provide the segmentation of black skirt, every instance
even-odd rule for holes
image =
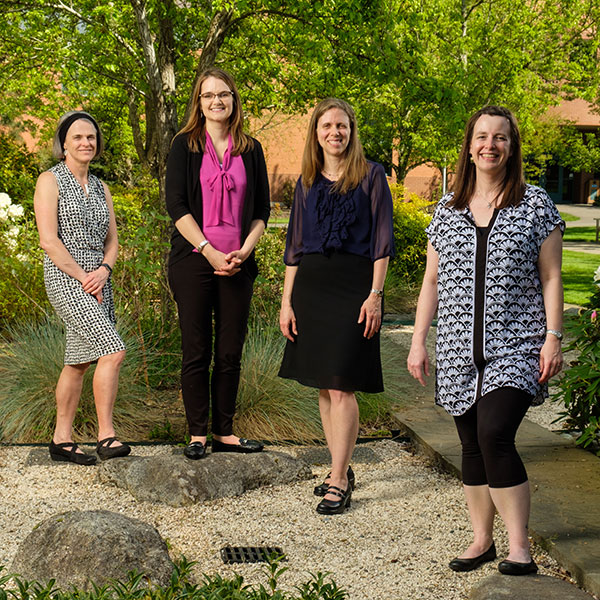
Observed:
[[[288,340],[278,376],[296,380],[304,385],[321,389],[329,389],[375,393],[383,391],[379,332],[370,339],[364,337],[365,323],[357,323],[362,305],[369,294],[372,284],[373,264],[370,259],[351,254],[335,252],[328,256],[320,254],[310,254],[303,256],[297,271],[292,292],[292,304],[297,321],[298,335],[293,343]]]

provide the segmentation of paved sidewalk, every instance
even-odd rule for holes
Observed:
[[[600,218],[600,207],[590,205],[574,204],[576,205],[564,204],[557,204],[558,211],[579,217],[579,220],[575,221],[566,221],[566,227],[595,227],[596,225],[595,218]]]
[[[534,539],[562,565],[580,585],[593,594],[600,595],[600,459],[589,452],[576,447],[570,438],[549,431],[525,419],[517,435],[517,445],[527,468],[532,487],[532,506],[530,522],[530,532]],[[453,420],[442,408],[435,406],[432,399],[415,401],[395,414],[417,446],[445,469],[460,477],[460,447]],[[547,596],[528,596],[533,600],[546,600]]]

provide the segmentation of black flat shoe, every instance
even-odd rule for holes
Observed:
[[[498,565],[498,569],[502,574],[509,575],[513,575],[517,576],[537,573],[538,568],[533,559],[528,563],[523,563],[506,560],[501,561]]]
[[[94,465],[97,461],[96,457],[92,455],[77,452],[78,446],[75,442],[68,442],[57,444],[52,441],[49,445],[49,451],[52,461],[71,462],[77,464],[89,466],[90,465]],[[68,451],[67,448],[71,448]]]
[[[212,452],[222,452],[247,453],[254,453],[262,451],[265,446],[260,442],[243,438],[240,437],[239,444],[227,444],[215,439],[212,440]]]
[[[322,497],[326,494],[329,487],[329,483],[324,482],[317,486],[315,486],[313,491],[314,495]],[[350,465],[347,471],[348,484],[353,491],[355,488],[355,475]],[[329,472],[325,479],[330,478],[331,474]]]
[[[338,487],[330,485],[327,490],[328,494],[334,495],[340,498],[340,500],[329,500],[324,498],[317,506],[316,510],[319,514],[330,515],[343,513],[351,504],[351,499],[352,491],[350,485],[345,491]]]
[[[475,569],[482,564],[494,560],[496,557],[496,551],[495,544],[493,541],[492,544],[488,550],[477,557],[471,558],[454,558],[449,564],[449,568],[453,570],[453,571],[462,572],[470,571]]]
[[[118,457],[123,457],[129,455],[132,449],[126,444],[121,442],[119,446],[111,446],[118,439],[115,437],[110,437],[99,441],[96,447],[96,452],[102,460],[106,460]]]
[[[206,448],[204,444],[200,441],[196,441],[190,443],[184,450],[184,455],[189,459],[193,460],[197,460],[205,457],[206,453]]]

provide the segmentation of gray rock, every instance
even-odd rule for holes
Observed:
[[[167,585],[173,569],[166,545],[155,528],[143,522],[117,513],[102,511],[74,511],[55,515],[36,526],[20,545],[12,565],[12,571],[27,580],[34,580],[44,583],[53,578],[62,589],[75,586],[81,589],[90,589],[92,582],[101,585],[112,579],[126,580],[128,572],[134,570],[145,574],[153,584]]]
[[[330,453],[326,447],[309,447],[298,450],[298,457],[309,464],[319,465],[329,464],[331,460]],[[383,461],[372,448],[358,444],[354,449],[351,461],[353,463],[375,464]]]
[[[591,600],[592,596],[584,592],[570,583],[553,577],[540,575],[516,576],[510,576],[495,574],[481,580],[471,591],[468,600]]]
[[[130,457],[114,459],[101,464],[98,470],[100,483],[109,483],[129,491],[137,500],[162,503],[176,507],[189,505],[201,501],[224,497],[241,495],[245,491],[268,485],[276,485],[309,478],[313,475],[305,463],[284,453],[276,452],[263,452],[247,455],[228,453],[209,454],[206,458],[194,462],[181,456],[171,455],[148,457]]]

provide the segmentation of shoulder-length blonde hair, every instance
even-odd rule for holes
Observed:
[[[482,115],[498,116],[507,118],[510,128],[510,155],[507,161],[504,179],[498,196],[503,196],[498,208],[518,205],[522,200],[525,190],[525,183],[523,173],[521,142],[520,134],[517,122],[511,111],[504,107],[490,105],[482,108],[471,117],[467,124],[457,167],[457,173],[454,185],[454,197],[447,205],[460,210],[467,207],[475,191],[476,183],[476,171],[475,164],[471,161],[470,150],[475,124]]]
[[[233,109],[229,121],[229,129],[233,142],[233,155],[238,155],[253,148],[254,144],[252,138],[243,132],[243,124],[244,120],[240,96],[232,76],[222,69],[213,67],[204,71],[196,82],[192,95],[190,114],[187,122],[177,135],[189,133],[188,144],[191,151],[195,152],[204,151],[205,141],[206,121],[201,108],[201,92],[203,83],[210,77],[214,77],[223,81],[233,93]]]
[[[312,186],[316,178],[323,168],[324,162],[323,150],[317,140],[317,127],[319,119],[330,109],[337,108],[345,112],[349,118],[350,124],[349,142],[344,155],[343,171],[340,177],[331,188],[340,193],[345,193],[357,187],[368,172],[368,165],[358,135],[357,121],[353,108],[345,101],[335,98],[325,98],[315,107],[310,120],[302,161],[302,177],[303,185],[307,188]]]

